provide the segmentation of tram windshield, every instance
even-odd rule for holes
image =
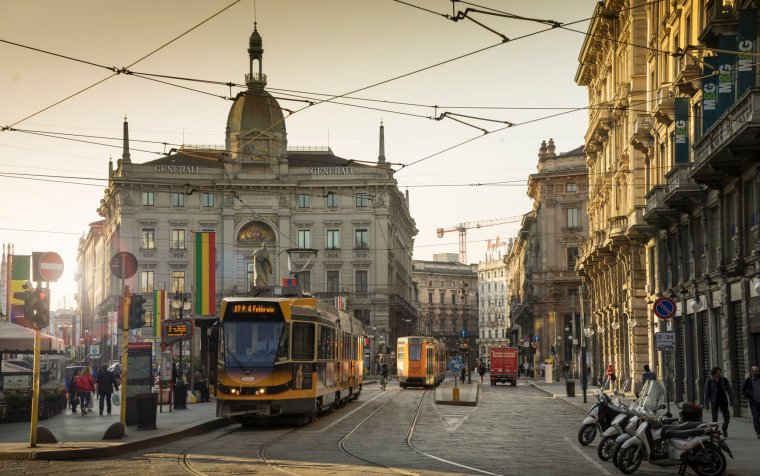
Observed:
[[[229,321],[224,323],[224,336],[225,366],[229,368],[240,368],[245,369],[255,367],[271,367],[276,360],[288,360],[288,335],[286,323],[282,322]]]

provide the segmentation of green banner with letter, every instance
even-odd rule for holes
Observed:
[[[756,81],[757,27],[757,10],[753,8],[751,9],[743,9],[739,11],[738,20],[738,25],[737,48],[739,52],[737,56],[737,98],[739,97],[750,88],[754,86]]]
[[[718,78],[717,74],[718,58],[713,56],[703,58],[702,101],[702,131],[703,133],[712,126],[717,118],[717,82]]]
[[[685,97],[677,97],[674,104],[675,114],[675,127],[674,134],[675,156],[675,164],[689,163],[689,136],[688,131],[689,119],[689,100]]]

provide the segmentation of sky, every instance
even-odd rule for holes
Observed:
[[[127,67],[131,72],[241,84],[248,69],[247,47],[255,16],[264,45],[263,69],[268,79],[267,88],[285,108],[295,111],[286,121],[289,146],[328,146],[341,158],[375,161],[378,155],[378,126],[383,120],[387,161],[393,162],[400,190],[410,192],[410,210],[419,231],[415,239],[414,259],[430,260],[435,253],[458,253],[457,232],[436,238],[436,228],[521,215],[532,209],[527,192],[527,176],[535,172],[540,141],[554,138],[558,153],[582,146],[588,112],[567,110],[588,105],[587,91],[573,83],[584,35],[536,22],[471,13],[472,18],[511,39],[503,43],[501,37],[466,19],[455,22],[440,15],[453,13],[450,0],[351,0],[76,0],[0,0],[0,129],[0,186],[6,196],[0,211],[0,242],[14,244],[16,254],[53,250],[62,256],[66,271],[58,283],[52,284],[52,308],[74,307],[77,242],[99,217],[96,211],[107,183],[108,160],[121,157],[122,120],[129,118],[132,162],[154,161],[175,144],[222,144],[231,97],[241,89],[208,83],[161,79],[199,92],[105,69]],[[474,3],[455,2],[455,11],[489,8],[525,17],[568,23],[591,18],[596,2],[589,0],[478,0]],[[506,241],[518,230],[519,222],[468,230],[468,262],[484,261],[487,239]],[[298,95],[324,99],[380,84],[350,95],[375,101],[338,99],[354,106],[325,102],[308,107],[304,103],[283,100]],[[448,118],[433,120],[443,111],[490,120],[456,117],[470,126]],[[586,32],[588,21],[574,24],[572,28]],[[72,140],[49,137],[63,132]]]

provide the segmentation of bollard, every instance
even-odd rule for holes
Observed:
[[[459,397],[460,389],[458,388],[453,388],[452,391],[453,393],[452,398],[453,396],[453,401],[457,402],[459,401]]]

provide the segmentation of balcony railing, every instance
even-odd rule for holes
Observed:
[[[681,163],[674,166],[666,175],[667,184],[664,200],[666,205],[684,212],[688,212],[689,208],[699,203],[704,191],[704,187],[691,179],[690,174],[693,164],[689,163]]]
[[[624,236],[626,231],[628,227],[628,221],[627,216],[615,216],[608,219],[608,236],[612,239]]]
[[[644,215],[644,219],[653,226],[660,228],[664,228],[670,225],[673,219],[677,218],[677,212],[669,207],[664,200],[666,192],[665,186],[660,185],[652,188],[646,195],[646,212]]]

